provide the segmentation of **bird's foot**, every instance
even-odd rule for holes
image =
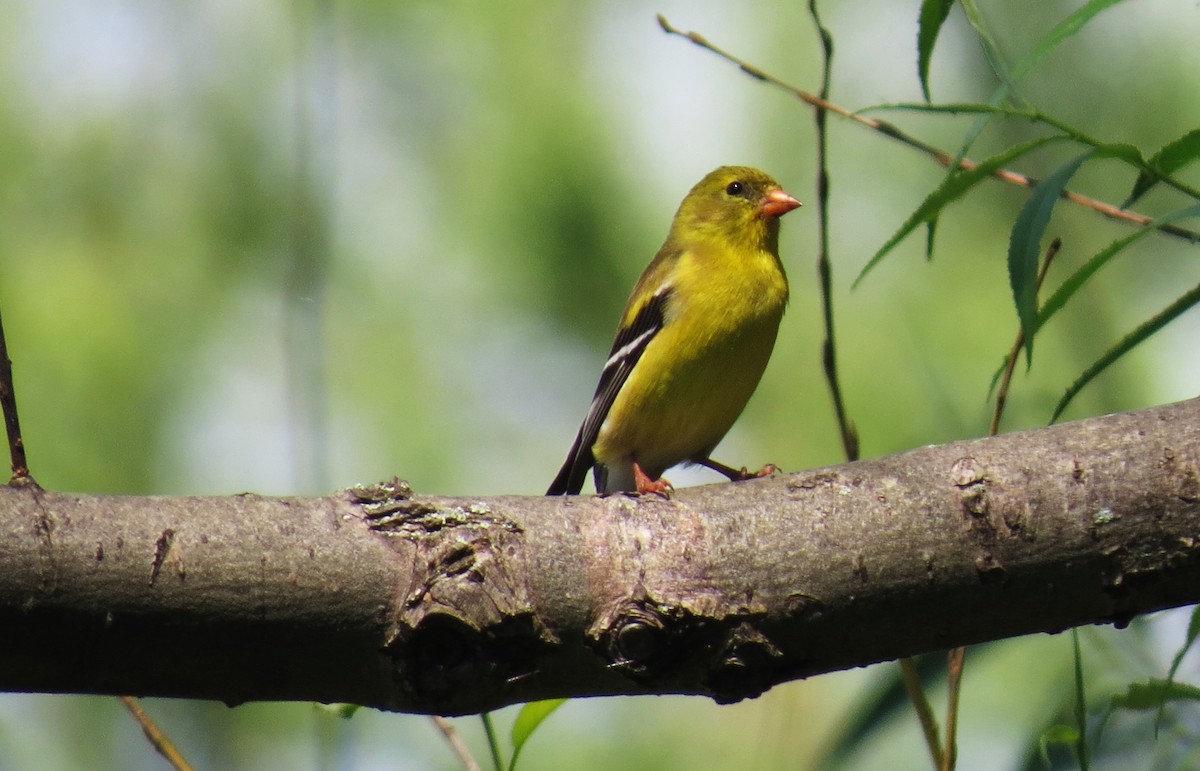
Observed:
[[[781,470],[774,464],[767,464],[756,472],[750,472],[744,465],[739,470],[709,458],[698,458],[694,462],[722,474],[734,482],[772,476]]]
[[[633,466],[634,475],[637,493],[641,495],[650,494],[654,494],[669,500],[673,487],[670,482],[662,478],[655,480],[651,479],[641,468],[640,465],[635,462]]]
[[[750,473],[747,468],[743,466],[739,471],[738,478],[731,481],[742,481],[757,478],[771,477],[780,472],[779,466],[772,464],[766,464],[756,472]]]

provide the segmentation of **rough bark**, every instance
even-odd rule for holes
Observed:
[[[253,700],[347,701],[391,710],[459,714],[548,697],[652,693],[703,693],[723,702],[752,697],[778,682],[958,645],[1091,623],[1125,623],[1136,614],[1200,601],[1200,400],[932,448],[776,478],[679,490],[672,501],[621,496],[464,498],[414,496],[399,482],[319,498],[215,497],[109,497],[0,487],[0,690],[148,695],[216,699],[232,704]]]

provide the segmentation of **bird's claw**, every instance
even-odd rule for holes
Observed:
[[[662,478],[655,480],[651,479],[640,467],[636,462],[633,466],[636,488],[638,495],[654,494],[666,499],[670,498],[673,487],[669,481]]]
[[[772,464],[767,464],[756,472],[751,472],[744,466],[739,469],[735,477],[731,477],[731,481],[744,481],[752,479],[770,477],[780,472],[779,466]]]

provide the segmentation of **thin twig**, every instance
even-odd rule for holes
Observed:
[[[988,433],[990,437],[998,434],[1001,417],[1006,405],[1007,397],[1013,373],[1025,340],[1024,331],[1019,329],[1006,361],[1005,367],[997,389],[996,402]],[[1050,265],[1061,247],[1061,239],[1055,238],[1049,246],[1041,264],[1036,281],[1036,290],[1040,291]]]
[[[827,163],[827,140],[826,111],[818,110],[814,113],[817,150],[817,199],[819,242],[818,268],[825,335],[822,350],[823,367],[833,403],[845,454],[847,461],[856,461],[859,456],[859,443],[856,430],[848,417],[838,375],[834,328],[832,269],[829,251],[828,205],[830,185]],[[823,58],[822,99],[829,93],[833,48],[832,37],[820,20],[815,0],[809,0],[809,10],[822,42]],[[666,25],[665,19],[660,16],[660,23]]]
[[[13,474],[8,484],[14,486],[22,486],[36,484],[30,474],[20,427],[12,371],[12,363],[7,352],[7,346],[2,321],[0,321],[0,409],[3,413],[9,448],[11,464]]]
[[[936,718],[924,692],[914,658],[908,657],[899,660],[904,687],[917,712],[918,717],[933,764],[934,771],[942,771],[943,763],[943,755],[938,736],[938,730]]]
[[[734,64],[751,77],[778,87],[822,111],[832,112],[888,136],[928,155],[947,169],[954,162],[954,155],[919,140],[903,132],[893,124],[861,115],[785,82],[711,43],[699,33],[682,31],[674,27],[661,14],[657,17],[661,28],[667,33],[680,36]],[[1119,208],[1118,206],[1064,189],[1060,194],[1061,198],[1093,210],[1107,217],[1143,226],[1154,225],[1154,218]],[[1037,180],[1014,171],[999,168],[990,175],[1008,183],[1030,188],[1038,184]],[[1192,242],[1200,241],[1200,233],[1170,224],[1157,224],[1156,229],[1160,232]],[[963,158],[958,165],[959,170],[968,171],[977,167],[976,162]]]
[[[451,722],[442,716],[431,716],[431,720],[443,735],[447,742],[467,771],[481,771],[481,767],[471,754]]]
[[[957,729],[959,700],[966,647],[956,647],[949,651],[947,659],[947,715],[945,729],[945,744],[942,759],[941,771],[953,771],[956,765],[957,751],[956,733]]]
[[[818,269],[825,335],[822,350],[823,367],[833,404],[845,455],[849,462],[859,458],[859,440],[856,430],[848,418],[838,376],[833,307],[832,268],[829,250],[828,206],[830,189],[827,155],[828,136],[826,108],[814,111],[817,152],[817,200],[819,243]],[[936,771],[940,771],[938,729],[918,674],[914,658],[905,658],[900,663],[907,693],[916,710]],[[821,21],[816,0],[809,0],[809,11],[822,45],[822,70],[821,95],[813,99],[827,104],[832,74],[833,38]],[[756,78],[771,80],[763,73],[743,64],[742,69]],[[658,20],[664,30],[678,34],[660,14]],[[696,35],[695,42],[710,48],[706,41]]]
[[[177,771],[192,771],[192,767],[186,760],[171,741],[157,726],[142,708],[137,699],[131,696],[121,696],[120,700],[140,725],[145,736],[159,754]]]

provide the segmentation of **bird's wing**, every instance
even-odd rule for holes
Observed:
[[[592,402],[562,468],[548,490],[547,495],[578,494],[588,471],[596,463],[591,449],[615,399],[649,343],[664,326],[665,308],[671,293],[670,285],[665,285],[653,294],[640,309],[629,325],[620,329],[601,374]]]

